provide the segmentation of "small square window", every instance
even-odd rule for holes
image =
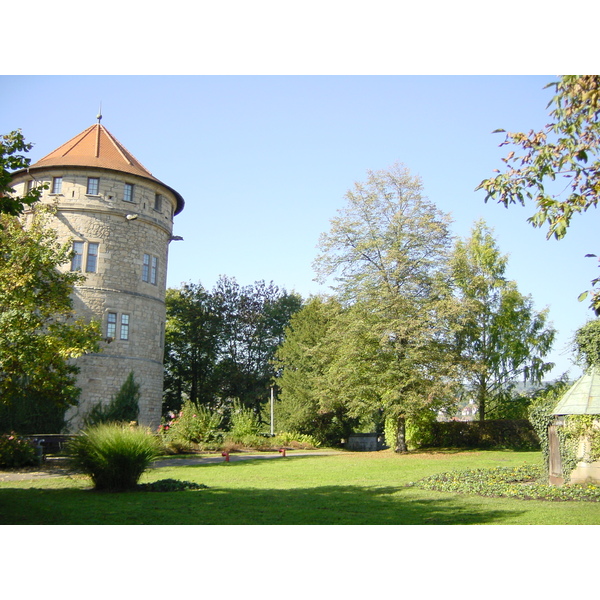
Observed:
[[[51,193],[54,194],[61,194],[62,192],[62,176],[60,177],[54,177],[53,180],[52,185],[52,189]]]
[[[73,250],[74,254],[72,258],[71,271],[81,271],[83,266],[84,242],[79,241],[75,241],[73,244]]]
[[[87,187],[86,194],[91,195],[98,195],[99,187],[99,178],[95,178],[91,177],[87,179]]]
[[[134,185],[129,183],[125,183],[124,186],[124,195],[123,200],[129,202],[133,202],[133,199]]]

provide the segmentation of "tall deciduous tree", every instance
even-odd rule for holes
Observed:
[[[320,280],[335,276],[334,288],[343,304],[353,309],[346,314],[348,321],[345,334],[340,328],[339,359],[331,373],[336,382],[330,388],[344,398],[353,415],[381,410],[398,419],[399,436],[395,446],[398,451],[406,450],[404,439],[404,419],[422,410],[434,410],[447,400],[446,389],[452,367],[442,350],[446,328],[443,284],[451,238],[449,230],[450,218],[424,197],[421,182],[402,165],[396,164],[387,171],[369,172],[366,183],[357,183],[346,195],[347,205],[331,222],[331,229],[320,238],[320,252],[315,265]]]
[[[210,293],[200,285],[186,284],[180,290],[167,290],[167,300],[165,410],[178,410],[186,398],[198,405],[221,407],[237,398],[243,405],[253,408],[258,415],[261,407],[269,398],[269,388],[275,375],[273,360],[276,348],[282,342],[285,328],[290,318],[301,306],[302,300],[296,293],[289,294],[272,283],[258,282],[251,286],[241,287],[234,278],[222,276]]]
[[[262,280],[251,286],[240,286],[235,279],[222,276],[216,284],[213,293],[222,315],[222,328],[219,357],[219,369],[221,385],[221,397],[226,398],[236,398],[260,415],[261,406],[269,400],[269,389],[275,374],[273,362],[275,351],[283,340],[285,329],[292,315],[300,309],[303,301],[299,295],[281,290],[272,282],[267,284]]]
[[[482,220],[474,225],[469,239],[457,241],[452,259],[452,273],[457,297],[461,308],[455,336],[455,350],[460,359],[467,388],[477,402],[479,419],[484,420],[490,403],[507,402],[510,396],[510,391],[517,379],[522,378],[525,382],[540,383],[543,377],[554,365],[543,360],[553,345],[555,331],[547,322],[548,311],[535,312],[531,298],[520,294],[515,283],[506,279],[507,256],[500,253],[492,232]]]
[[[187,283],[178,289],[168,289],[166,293],[167,318],[165,336],[165,367],[163,412],[179,411],[187,398],[196,405],[204,405],[215,408],[218,403],[217,363],[222,325],[220,310],[211,294],[200,284]]]
[[[53,230],[47,227],[46,213],[50,208],[37,206],[26,230],[17,218],[5,215],[0,217],[0,363],[0,402],[10,407],[27,403],[29,398],[35,397],[40,404],[43,400],[61,412],[77,403],[79,391],[75,384],[76,367],[69,361],[87,352],[97,352],[99,348],[100,331],[97,323],[88,323],[74,317],[70,295],[74,285],[83,276],[72,272],[62,272],[57,268],[70,261],[70,244],[60,245]],[[10,410],[4,410],[7,419],[12,414]]]
[[[565,236],[573,216],[597,206],[600,194],[600,75],[580,76],[562,76],[558,82],[550,83],[547,87],[554,87],[556,93],[548,106],[554,106],[550,113],[551,122],[540,131],[507,133],[502,129],[495,131],[506,133],[505,139],[500,145],[510,145],[514,147],[503,160],[506,165],[506,171],[481,182],[477,189],[483,189],[486,193],[485,201],[496,200],[506,206],[517,203],[525,205],[526,201],[534,201],[537,211],[527,220],[535,227],[548,226],[547,236],[560,239]],[[600,313],[600,293],[596,291],[592,293],[592,307]],[[600,278],[595,278],[591,285],[598,284]],[[580,295],[581,301],[587,296],[585,292]]]

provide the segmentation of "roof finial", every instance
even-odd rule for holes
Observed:
[[[98,119],[98,123],[99,125],[102,118],[102,113],[101,106],[102,106],[100,102],[100,106],[98,114],[96,118]]]

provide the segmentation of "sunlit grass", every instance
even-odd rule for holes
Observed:
[[[385,451],[374,453],[351,453],[328,456],[294,457],[292,452],[285,458],[242,460],[233,455],[231,461],[195,466],[176,466],[151,469],[142,476],[140,484],[170,478],[207,485],[208,489],[153,493],[142,492],[102,493],[91,491],[90,479],[79,476],[0,483],[0,522],[6,524],[254,524],[514,524],[600,524],[600,504],[588,502],[549,502],[508,498],[491,498],[419,489],[408,484],[437,473],[479,468],[486,469],[541,463],[540,452],[483,451],[419,453],[404,455]]]

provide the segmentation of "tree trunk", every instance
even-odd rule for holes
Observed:
[[[484,380],[480,380],[477,385],[477,409],[478,419],[481,423],[485,420],[486,412],[486,400],[487,382]]]
[[[406,441],[406,422],[404,416],[400,416],[398,419],[398,423],[396,444],[395,453],[404,453],[408,452]]]
[[[478,413],[479,421],[482,422],[485,420],[486,402],[486,398],[485,393],[481,393],[483,394],[479,394],[478,403]]]

